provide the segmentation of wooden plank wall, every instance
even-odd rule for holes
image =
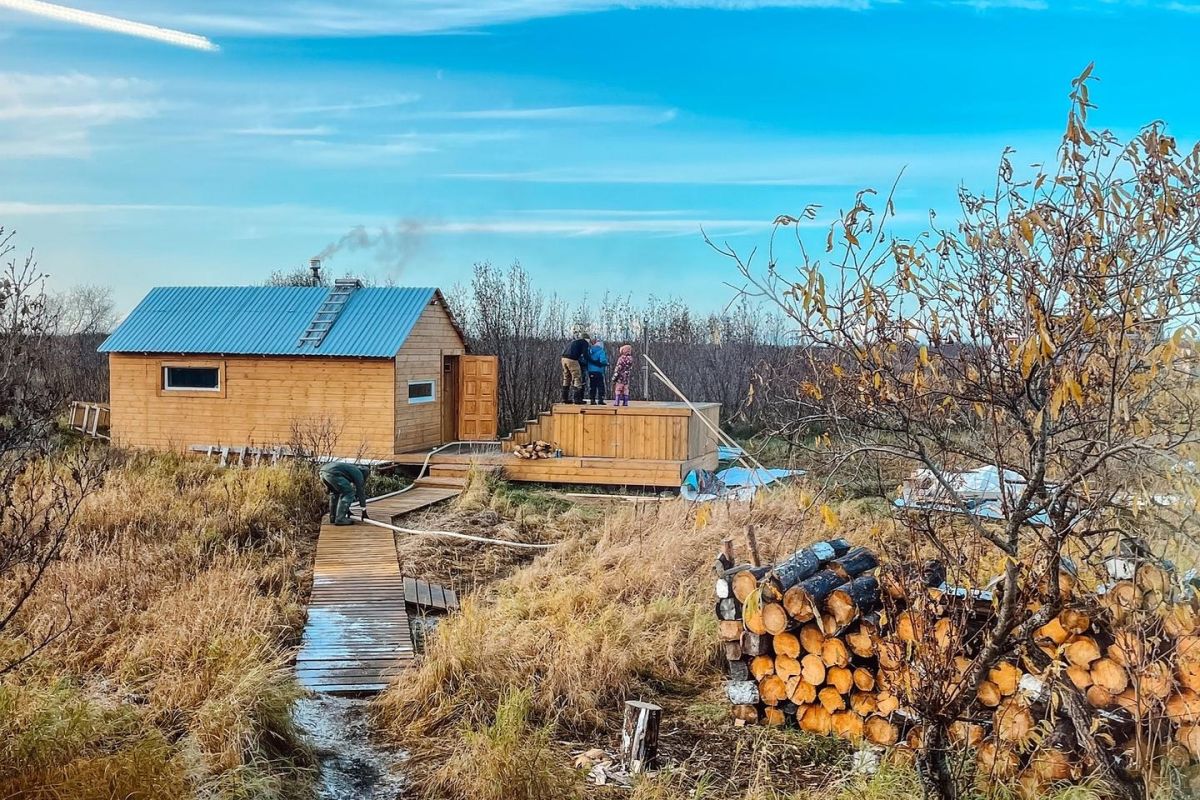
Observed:
[[[337,434],[335,455],[386,458],[393,454],[395,365],[390,359],[169,356],[110,354],[110,399],[113,441],[127,446],[182,450],[193,444],[276,446],[291,443],[293,423],[310,428],[328,423]],[[162,364],[221,364],[223,391],[210,395],[199,392],[174,393],[161,391]]]
[[[443,398],[448,397],[443,382],[443,357],[465,354],[465,344],[440,301],[436,298],[422,315],[395,359],[395,382],[394,453],[402,453],[431,448],[447,441],[443,436],[442,425]],[[408,404],[408,381],[434,379],[436,383],[434,403]]]
[[[534,438],[556,443],[569,456],[681,461],[698,458],[716,450],[716,438],[702,423],[692,419],[692,412],[685,407],[644,405],[626,408],[556,405],[550,414],[540,415],[538,424],[525,435],[514,435],[513,441],[521,445]],[[700,406],[700,411],[715,424],[719,424],[719,405]]]

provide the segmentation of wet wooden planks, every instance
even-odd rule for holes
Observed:
[[[406,602],[421,609],[429,609],[446,612],[458,610],[457,594],[454,590],[406,576],[404,580],[404,589]]]
[[[414,658],[414,649],[404,597],[404,582],[398,567],[392,531],[358,523],[351,526],[322,525],[317,547],[312,593],[301,647],[296,660],[296,674],[300,683],[311,690],[332,693],[370,693],[382,690],[393,676]]]

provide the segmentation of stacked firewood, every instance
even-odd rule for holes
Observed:
[[[514,446],[513,453],[516,457],[524,459],[548,459],[554,457],[555,447],[552,443],[540,440],[538,440],[527,444]]]
[[[803,730],[888,746],[916,747],[923,732],[914,702],[962,684],[999,605],[992,592],[947,586],[945,569],[936,562],[881,568],[873,552],[839,539],[812,544],[771,567],[734,564],[729,543],[717,560],[717,626],[728,668],[727,694],[737,724],[797,725]],[[1053,691],[1074,687],[1091,729],[1132,764],[1140,742],[1157,741],[1163,753],[1176,749],[1180,758],[1200,758],[1200,612],[1195,595],[1178,591],[1169,572],[1144,562],[1131,579],[1117,582],[1101,593],[1084,592],[1075,576],[1064,573],[1058,582],[1066,601],[1063,610],[1034,632],[1029,643],[992,667],[949,736],[955,744],[974,747],[984,775],[1021,782],[1031,791],[1052,782],[1081,777],[1089,762]],[[1024,619],[1039,610],[1037,602],[1021,603]]]

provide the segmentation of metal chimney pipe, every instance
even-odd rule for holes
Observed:
[[[320,274],[321,268],[321,260],[318,258],[310,259],[309,265],[312,275],[312,281],[314,286],[319,286],[321,282],[321,278]]]

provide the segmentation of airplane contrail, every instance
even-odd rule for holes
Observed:
[[[220,48],[206,37],[111,16],[67,7],[39,0],[0,0],[0,8],[7,8],[56,20],[103,30],[155,40],[169,44],[207,51],[216,51]]]

